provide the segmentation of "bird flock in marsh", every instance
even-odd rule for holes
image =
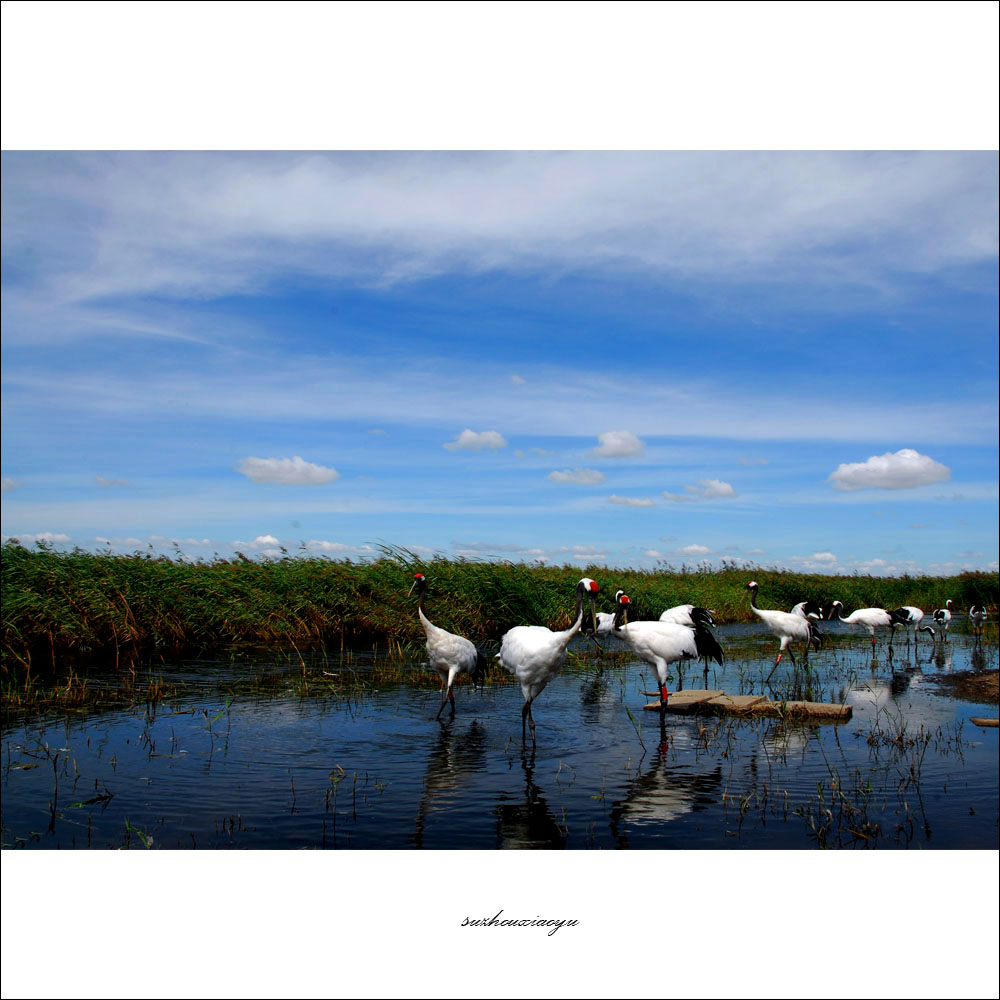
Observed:
[[[497,659],[504,668],[516,677],[523,693],[522,742],[529,727],[533,744],[536,732],[531,705],[565,663],[569,644],[578,633],[617,638],[656,670],[659,689],[661,722],[670,695],[666,688],[670,664],[696,659],[723,663],[724,651],[712,632],[718,623],[713,610],[686,604],[665,610],[656,621],[628,621],[630,599],[623,590],[616,591],[613,612],[596,612],[596,601],[600,589],[596,581],[586,576],[576,584],[574,621],[567,629],[556,631],[540,625],[515,625],[503,635]],[[932,612],[931,617],[938,629],[924,623],[925,611],[910,605],[890,610],[882,608],[858,608],[845,617],[843,604],[837,599],[824,604],[813,601],[800,602],[788,611],[757,607],[758,583],[750,580],[745,587],[754,613],[780,642],[777,658],[764,684],[768,684],[786,651],[796,665],[793,644],[801,644],[803,660],[807,662],[810,647],[819,651],[823,638],[818,623],[835,619],[867,629],[874,650],[876,629],[889,629],[889,652],[897,628],[902,628],[915,644],[921,631],[947,642],[953,602],[948,600],[945,607]],[[485,656],[472,641],[432,624],[424,611],[429,582],[423,573],[416,573],[409,593],[418,592],[417,615],[425,633],[430,667],[439,674],[442,684],[442,699],[437,718],[448,704],[452,715],[455,711],[453,685],[459,674],[468,674],[475,685],[480,682],[487,665]],[[980,641],[987,614],[985,606],[971,606],[968,615],[976,641]],[[591,627],[584,630],[589,607]]]

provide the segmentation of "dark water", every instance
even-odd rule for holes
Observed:
[[[916,651],[900,641],[891,663],[881,642],[874,661],[867,638],[833,625],[831,643],[812,658],[808,674],[783,661],[772,681],[775,696],[851,703],[855,717],[845,724],[800,725],[771,720],[668,716],[661,734],[657,713],[641,710],[655,684],[648,666],[622,655],[595,658],[585,642],[535,703],[537,746],[521,747],[521,691],[514,683],[458,688],[456,717],[436,722],[439,694],[398,682],[355,697],[298,694],[299,664],[267,665],[268,672],[288,672],[277,693],[219,695],[234,678],[261,669],[244,663],[174,663],[157,670],[165,681],[201,682],[182,697],[150,708],[24,720],[3,727],[3,847],[8,848],[476,848],[917,848],[996,848],[998,844],[998,733],[968,722],[970,716],[996,716],[998,708],[954,700],[933,682],[940,674],[997,667],[996,644],[977,648],[961,633],[935,646],[924,638]],[[725,668],[690,665],[671,685],[758,694],[774,660],[776,640],[752,626],[723,626],[717,633],[728,654]],[[330,660],[308,667],[312,675],[339,668]]]

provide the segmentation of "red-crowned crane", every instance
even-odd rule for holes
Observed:
[[[799,614],[758,608],[756,601],[759,585],[754,581],[749,581],[745,589],[749,593],[752,610],[767,626],[772,633],[780,639],[779,652],[774,665],[764,683],[768,682],[779,664],[785,650],[788,649],[793,665],[797,666],[791,644],[796,641],[804,644],[804,657],[808,657],[809,645],[819,641],[815,627],[809,619]]]
[[[612,635],[627,642],[637,656],[655,668],[660,690],[660,716],[662,722],[669,695],[666,689],[669,665],[680,661],[699,658],[714,659],[722,666],[723,660],[723,650],[707,626],[699,623],[690,627],[663,620],[652,621],[625,622],[629,600],[626,594],[620,593],[616,602],[615,628]]]
[[[840,621],[850,625],[861,625],[867,629],[871,638],[872,647],[875,648],[875,628],[889,628],[891,631],[889,647],[891,649],[896,623],[889,611],[879,608],[864,608],[856,610],[846,617],[836,611],[843,612],[843,604],[838,600],[831,602],[828,619],[832,620],[835,614]]]
[[[595,618],[595,635],[611,635],[615,616],[615,612],[598,612]],[[619,590],[616,593],[614,598],[616,605],[619,597],[625,591]]]
[[[693,629],[698,624],[709,627],[715,627],[714,612],[708,609],[697,607],[691,604],[684,604],[667,609],[659,617],[660,621],[683,625]]]
[[[921,624],[925,614],[922,609],[914,606],[902,606],[889,612],[895,624],[900,626],[907,630],[907,646],[910,641],[910,633],[912,633],[916,644],[919,631],[929,632],[933,637],[936,633],[932,627]]]
[[[941,631],[942,635],[943,641],[947,641],[947,634],[950,623],[952,619],[952,613],[951,608],[953,603],[951,599],[945,601],[945,607],[934,611],[933,616],[934,621]]]
[[[417,609],[419,619],[424,629],[430,665],[442,679],[442,702],[436,717],[440,717],[446,703],[450,703],[452,716],[455,710],[452,686],[456,676],[468,672],[474,684],[479,684],[486,665],[486,660],[471,641],[437,626],[428,620],[424,612],[424,603],[427,587],[426,577],[421,573],[416,573],[409,594],[417,587],[419,596]]]
[[[969,619],[972,626],[974,636],[978,639],[981,639],[983,631],[984,624],[988,616],[985,606],[980,605],[970,606],[969,613]]]
[[[597,583],[589,578],[581,578],[576,589],[576,613],[574,623],[565,631],[553,631],[543,626],[516,626],[507,631],[503,637],[498,657],[504,668],[515,675],[521,687],[525,702],[522,712],[522,742],[525,742],[525,722],[529,724],[535,744],[535,725],[531,710],[532,702],[556,675],[565,661],[568,645],[581,628],[584,615],[584,599],[589,600],[591,613],[595,620],[594,598],[599,589]]]
[[[797,604],[791,609],[790,613],[808,619],[819,620],[823,620],[823,608],[817,601],[809,600]]]

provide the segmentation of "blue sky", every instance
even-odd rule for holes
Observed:
[[[997,567],[997,156],[995,152],[617,153],[7,153],[3,160],[3,536],[89,548],[181,550],[191,558],[299,550],[365,559],[382,542],[448,555],[647,567],[733,560],[833,572],[951,572]]]

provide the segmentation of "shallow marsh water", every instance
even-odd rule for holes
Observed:
[[[266,663],[180,661],[155,668],[157,676],[186,693],[151,707],[30,717],[4,723],[2,748],[3,844],[4,848],[582,848],[996,848],[998,844],[998,730],[978,728],[969,717],[997,715],[997,707],[954,700],[933,682],[939,674],[997,668],[996,642],[977,647],[960,632],[936,645],[923,636],[917,649],[898,636],[891,662],[881,640],[874,659],[868,638],[835,624],[824,626],[831,639],[805,671],[784,660],[772,679],[771,697],[847,702],[855,708],[852,721],[837,725],[696,716],[668,716],[661,734],[657,712],[643,711],[644,691],[656,688],[651,670],[611,640],[600,658],[587,640],[574,643],[568,664],[534,703],[537,745],[521,746],[521,690],[504,674],[477,692],[465,684],[456,690],[457,714],[434,721],[441,699],[435,687],[407,682],[420,663],[395,661],[400,679],[378,685],[343,686],[345,672],[363,681],[373,662],[362,654]],[[722,626],[717,633],[727,654],[725,667],[688,664],[670,686],[721,688],[730,694],[763,692],[777,642],[757,626]],[[247,678],[268,676],[267,694]]]

